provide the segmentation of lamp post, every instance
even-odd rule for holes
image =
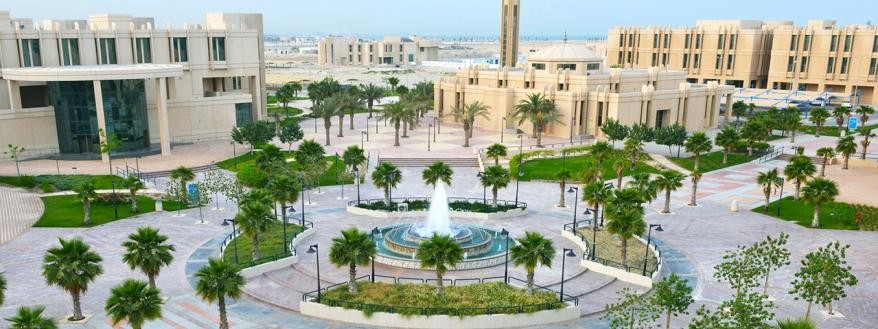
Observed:
[[[570,186],[567,191],[567,193],[575,193],[574,201],[573,220],[573,227],[574,233],[577,228],[577,220],[578,200],[578,196],[579,188],[575,186]]]
[[[645,254],[644,261],[643,269],[643,273],[641,273],[645,276],[646,274],[648,257],[649,255],[649,246],[651,242],[651,232],[654,227],[657,232],[663,232],[663,228],[662,228],[661,224],[650,224],[648,230],[648,236]]]
[[[305,223],[305,192],[308,188],[308,186],[304,184],[304,177],[302,173],[298,173],[300,174],[298,176],[301,187],[300,199],[301,201],[301,220],[300,224],[304,229]]]
[[[483,204],[486,204],[486,185],[482,184],[483,186]],[[477,177],[481,178],[482,177],[486,174],[483,172],[478,172]]]
[[[505,240],[505,257],[504,278],[504,284],[508,284],[508,276],[509,254],[509,236],[510,232],[504,228],[501,231],[501,235],[503,235]]]
[[[521,157],[523,145],[523,132],[519,128],[517,131],[517,137],[520,142],[519,149],[519,153],[517,169],[516,189],[515,198],[515,203],[516,207],[518,206],[519,186],[520,179],[523,175],[521,167],[522,162],[521,161]]]
[[[375,257],[374,254],[371,258],[371,282],[375,283]],[[374,227],[370,235],[371,240],[374,242],[375,238],[376,235],[380,235],[381,233],[378,227]]]
[[[362,131],[361,134],[361,149],[364,149],[364,136],[367,141],[368,139],[368,133],[367,131]]]
[[[428,152],[431,151],[431,143],[430,138],[431,132],[433,128],[433,124],[429,124],[428,127],[428,134],[426,135],[427,143],[427,150]]]
[[[233,150],[233,165],[236,170],[237,168],[236,149],[236,142],[234,141],[230,141],[231,146],[232,144]]]
[[[564,285],[565,278],[566,257],[575,257],[576,255],[572,249],[568,248],[563,248],[562,263],[561,281],[560,288],[559,301],[563,302],[564,298]]]
[[[500,139],[500,141],[501,145],[504,141],[504,139],[506,124],[506,118],[505,116],[500,120],[502,121]]]
[[[227,226],[229,221],[230,222],[232,223],[232,233],[234,256],[234,260],[237,265],[238,261],[238,253],[236,235],[236,229],[235,220],[233,219],[225,219],[222,225]]]
[[[785,181],[783,177],[779,177],[780,183],[780,192],[778,196],[777,214],[777,217],[780,217],[781,212],[781,208],[783,196],[783,190]]]
[[[116,188],[115,190],[116,185],[115,180],[111,180],[112,189],[113,197],[114,217],[114,219],[118,219],[118,212],[117,201]]]
[[[435,132],[434,133],[434,141],[435,143],[436,134],[439,133],[441,134],[441,120],[439,120],[439,118],[434,116],[433,119],[436,126],[437,127]]]
[[[295,212],[295,210],[292,205],[288,205],[290,206],[285,206],[286,212],[285,210],[285,215],[283,219],[283,235],[284,249],[285,253],[290,251],[289,250],[289,245],[287,242],[287,229],[288,217],[290,212]]]
[[[355,166],[352,170],[352,172],[354,176],[354,181],[357,187],[357,203],[359,206],[360,202],[360,182],[359,169]]]
[[[316,244],[311,244],[307,252],[310,254],[315,254],[315,259],[317,267],[317,293],[318,297],[317,299],[318,303],[321,297],[321,287],[319,257],[319,246]]]

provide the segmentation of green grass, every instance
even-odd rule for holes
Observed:
[[[578,173],[584,166],[587,161],[591,161],[590,155],[582,155],[573,157],[561,158],[556,158],[536,159],[525,161],[522,165],[523,176],[521,176],[521,181],[540,180],[556,180],[557,174],[560,168],[566,167],[573,174],[574,179],[578,179]],[[659,170],[642,162],[638,162],[632,172],[629,168],[623,172],[623,176],[644,172],[651,173],[658,173]],[[611,157],[604,161],[604,179],[607,180],[616,178],[616,174],[612,167],[613,163],[616,158]]]
[[[596,236],[598,244],[594,251],[595,257],[612,261],[621,264],[622,260],[620,243],[622,239],[600,227],[595,235],[590,228],[580,228],[578,232],[587,239],[589,246],[594,246],[593,235]],[[646,245],[638,239],[634,238],[630,238],[627,242],[627,258],[626,262],[629,267],[629,271],[633,273],[642,274],[644,258],[646,254]],[[654,253],[650,252],[650,256],[647,260],[647,270],[650,271],[657,267],[657,259]]]
[[[252,266],[271,261],[273,256],[280,256],[285,255],[283,233],[283,224],[279,221],[274,221],[267,233],[260,236],[260,259],[253,263],[252,254],[253,247],[251,239],[244,235],[240,235],[232,241],[224,251],[223,257],[225,261],[235,262],[235,248],[237,248],[237,253],[238,263],[246,267]],[[300,226],[291,223],[296,222],[294,218],[290,218],[287,227],[287,241],[291,240],[297,234],[305,230]]]
[[[460,316],[484,314],[491,308],[492,313],[504,313],[508,314],[534,312],[542,310],[563,308],[564,304],[559,302],[555,293],[537,289],[533,295],[528,295],[525,290],[508,285],[501,282],[481,283],[466,285],[445,287],[445,297],[438,296],[435,284],[395,284],[379,282],[365,282],[358,282],[359,293],[351,294],[345,285],[323,292],[320,302],[327,305],[358,309],[368,314],[376,312],[392,312],[407,315],[430,315],[443,314]],[[353,303],[373,304],[367,306]],[[468,310],[458,310],[468,308]]]
[[[820,136],[829,136],[840,137],[840,131],[833,120],[832,125],[824,125],[821,129]],[[803,126],[800,130],[801,133],[810,134],[816,134],[816,127],[812,126]],[[865,126],[872,129],[878,129],[878,124],[874,124]],[[847,130],[849,135],[852,131],[847,129],[845,124],[841,130]]]
[[[90,213],[91,213],[91,225],[87,226],[83,225],[84,213],[82,203],[76,195],[61,195],[59,196],[50,196],[41,198],[44,204],[45,208],[44,212],[40,219],[32,226],[37,227],[91,227],[115,221],[114,214],[114,208],[112,202],[92,202]],[[117,204],[119,219],[125,218],[155,211],[155,200],[145,196],[137,196],[139,213],[132,213],[130,203],[125,202],[121,202]],[[167,201],[163,201],[163,207],[165,211],[170,211],[177,210],[179,206],[179,202]]]
[[[328,164],[327,168],[324,172],[319,181],[319,186],[326,186],[339,185],[342,181],[345,184],[353,184],[353,179],[346,175],[340,175],[337,180],[336,173],[343,173],[345,168],[340,156],[336,162],[336,156],[333,155],[324,157]],[[255,153],[249,152],[239,156],[221,161],[217,163],[220,168],[234,172],[236,172],[246,168],[255,166]],[[294,157],[295,151],[287,151],[283,150],[284,157],[288,159]],[[294,171],[298,165],[294,162],[287,162]],[[237,161],[237,167],[234,165]]]
[[[121,188],[124,179],[118,176],[104,175],[41,175],[37,176],[32,176],[34,185],[29,187],[27,183],[28,178],[22,178],[14,176],[0,176],[0,183],[20,187],[30,188],[47,184],[51,187],[50,191],[43,192],[62,191],[67,191],[72,190],[86,180],[91,179],[95,185],[95,189],[111,189],[113,180],[116,182],[116,188]]]
[[[859,230],[859,226],[856,222],[854,206],[845,203],[837,202],[832,202],[821,205],[819,229],[855,230]],[[781,214],[779,218],[785,220],[794,222],[802,226],[810,228],[814,210],[814,205],[800,200],[796,200],[792,196],[783,198],[781,205]],[[752,209],[753,211],[778,218],[777,214],[778,200],[770,203],[767,212],[763,206]]]
[[[277,101],[277,99],[275,95],[268,95],[267,98],[267,103],[272,104],[276,103]],[[293,100],[306,100],[309,98],[307,97],[301,96],[297,96],[291,98],[291,102]],[[300,94],[301,95],[301,91]]]
[[[699,165],[699,169],[702,173],[716,170],[748,162],[760,157],[758,155],[750,156],[745,153],[729,153],[727,164],[722,164],[723,152],[721,151],[716,151],[701,155]],[[669,157],[668,159],[678,165],[690,171],[694,170],[694,159],[690,157],[688,158],[675,158]]]
[[[267,111],[270,116],[273,116],[276,111],[282,118],[286,118],[288,116],[293,117],[291,116],[296,116],[304,112],[302,109],[293,107],[287,107],[285,108],[281,106],[268,106]]]
[[[358,108],[354,110],[354,113],[357,114],[364,113],[368,113],[368,108],[363,107],[365,108]],[[350,114],[350,110],[345,110],[345,118],[346,116],[345,122],[347,122],[347,116],[351,115]],[[377,112],[380,112],[380,109],[374,106],[372,111],[373,113]],[[309,113],[309,114],[303,116],[309,118],[314,118],[316,117],[311,114],[313,113]],[[336,122],[337,118],[338,117],[334,116],[333,123],[334,125]]]

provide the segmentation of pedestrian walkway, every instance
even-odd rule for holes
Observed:
[[[44,207],[39,195],[29,192],[24,189],[0,185],[0,245],[2,245],[18,236],[29,228],[39,219],[43,212]]]

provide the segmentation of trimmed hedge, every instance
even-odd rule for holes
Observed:
[[[878,231],[878,208],[873,207],[859,204],[855,204],[857,205],[853,205],[856,212],[857,217],[856,221],[860,228],[860,230],[867,231]]]

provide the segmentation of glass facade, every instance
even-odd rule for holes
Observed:
[[[236,122],[236,126],[240,126],[243,124],[248,123],[253,121],[252,116],[252,103],[236,103],[235,106]]]

